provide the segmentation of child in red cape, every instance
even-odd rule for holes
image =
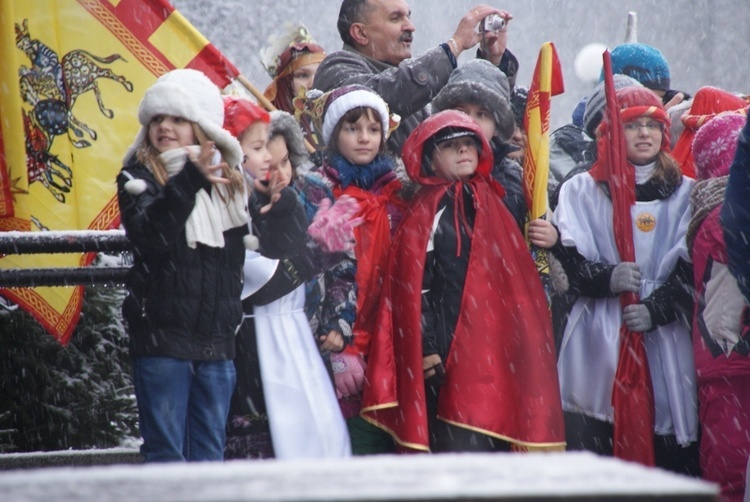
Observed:
[[[446,110],[427,119],[414,130],[403,147],[403,159],[409,176],[421,185],[395,236],[379,314],[379,326],[372,341],[363,398],[362,418],[390,432],[399,446],[406,450],[433,451],[564,450],[564,429],[551,326],[543,288],[517,225],[501,199],[505,190],[489,176],[493,161],[490,147],[476,122],[461,112]]]

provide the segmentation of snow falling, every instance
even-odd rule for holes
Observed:
[[[482,497],[501,489],[515,496],[544,495],[591,495],[591,488],[612,494],[633,493],[640,489],[649,494],[716,494],[713,486],[697,481],[680,479],[638,467],[623,468],[612,458],[603,463],[591,463],[592,454],[568,454],[564,459],[554,454],[541,460],[530,455],[491,463],[481,456],[459,458],[450,454],[440,459],[417,457],[407,469],[405,458],[356,459],[347,466],[327,462],[295,463],[293,469],[276,462],[233,462],[226,465],[192,466],[161,466],[145,474],[143,466],[121,467],[97,473],[82,473],[79,479],[68,470],[52,470],[49,475],[31,472],[0,478],[0,491],[34,500],[47,497],[55,489],[61,500],[97,499],[105,488],[119,482],[120,494],[112,499],[167,497],[176,500],[206,500],[223,499],[270,500],[269,491],[275,491],[279,500],[340,499],[317,479],[327,474],[341,482],[353,482],[364,470],[372,476],[348,489],[370,494],[371,498],[405,496],[417,499],[449,495]],[[707,0],[606,2],[587,0],[574,2],[509,0],[497,5],[515,16],[510,25],[509,46],[521,63],[517,84],[528,86],[541,43],[553,41],[563,66],[566,92],[552,101],[552,129],[570,121],[570,115],[578,100],[592,89],[598,76],[596,59],[604,47],[611,48],[624,42],[628,12],[638,13],[637,41],[660,48],[670,64],[672,88],[692,94],[703,85],[713,85],[734,92],[747,92],[750,73],[743,47],[736,42],[750,40],[750,11],[747,0],[730,0],[717,5]],[[225,0],[210,2],[175,0],[171,3],[262,91],[271,80],[260,63],[259,52],[284,23],[304,22],[319,44],[332,53],[342,44],[335,28],[339,2],[317,2],[294,0]],[[462,15],[476,2],[464,0],[437,3],[429,0],[411,0],[412,19],[417,27],[412,51],[415,56],[449,38]],[[414,485],[416,477],[437,479],[434,486]],[[468,50],[460,57],[460,64],[475,56]],[[292,483],[288,483],[292,469],[296,473]]]
[[[541,43],[550,41],[555,44],[562,66],[566,92],[552,100],[552,129],[568,123],[576,103],[594,87],[595,82],[583,82],[576,76],[575,61],[580,51],[594,42],[611,48],[625,42],[628,12],[637,12],[637,41],[660,48],[670,65],[672,88],[694,94],[700,86],[711,85],[733,92],[748,92],[750,68],[746,63],[743,46],[737,42],[750,40],[750,10],[747,0],[722,1],[720,9],[709,0],[676,0],[668,3],[655,0],[636,0],[625,2],[604,2],[593,0],[562,2],[551,0],[510,0],[502,2],[486,2],[508,11],[515,17],[509,25],[508,46],[521,63],[516,84],[529,86]],[[340,2],[315,2],[299,0],[258,0],[251,2],[240,0],[197,2],[189,0],[173,0],[172,4],[202,33],[212,42],[262,91],[271,80],[260,63],[259,54],[270,36],[276,35],[285,23],[304,22],[317,42],[330,53],[341,48],[341,40],[335,28]],[[408,2],[416,29],[412,51],[415,56],[448,39],[453,33],[461,17],[479,1],[461,0],[442,2],[436,11],[434,0],[413,0]],[[470,49],[461,55],[459,63],[474,57]]]

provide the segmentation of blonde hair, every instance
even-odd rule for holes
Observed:
[[[152,173],[160,185],[164,186],[167,182],[168,178],[168,174],[158,152],[150,142],[149,136],[146,134],[146,138],[137,151],[137,160],[148,168]],[[229,180],[230,182],[227,187],[230,198],[234,197],[239,190],[240,194],[244,186],[244,179],[240,171],[224,162],[221,168],[221,177]],[[197,123],[191,122],[192,127],[198,144],[204,144],[209,141],[205,133]],[[222,148],[217,146],[217,148],[221,154],[222,159],[227,158]]]

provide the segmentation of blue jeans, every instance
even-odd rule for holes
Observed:
[[[193,361],[162,357],[135,357],[133,363],[134,385],[139,411],[139,427],[144,441],[141,452],[146,462],[222,460],[226,434],[226,424],[231,398],[237,381],[233,361]]]

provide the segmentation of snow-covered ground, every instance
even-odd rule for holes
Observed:
[[[590,453],[574,453],[410,455],[391,455],[358,457],[347,460],[268,461],[238,461],[216,463],[119,466],[84,468],[57,468],[0,472],[0,500],[7,501],[218,501],[281,501],[430,500],[583,499],[593,500],[650,498],[661,500],[716,500],[719,487],[702,481],[609,458],[598,457]]]

